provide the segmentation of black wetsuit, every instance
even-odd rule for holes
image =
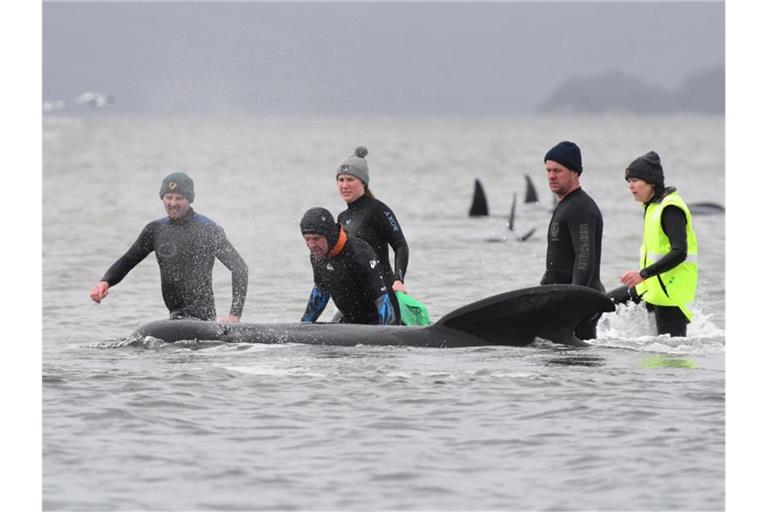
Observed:
[[[302,322],[315,322],[324,309],[330,297],[343,316],[341,321],[345,323],[366,324],[400,324],[398,311],[393,307],[396,302],[394,294],[382,276],[381,267],[372,248],[365,241],[347,234],[346,243],[336,256],[326,258],[310,257],[314,275],[315,286],[309,299],[306,310],[302,318]]]
[[[577,284],[605,292],[600,279],[601,245],[602,241],[603,221],[600,209],[591,197],[582,188],[577,188],[560,200],[554,211],[549,225],[545,272],[541,280],[541,285],[554,284]],[[574,332],[579,339],[594,339],[596,335],[596,325],[601,315],[599,314],[579,324]]]
[[[390,287],[395,280],[399,280],[404,283],[404,279],[407,268],[409,256],[409,249],[403,232],[392,210],[385,204],[377,199],[363,196],[348,205],[348,209],[339,213],[337,221],[347,232],[367,242],[374,250],[380,261],[382,272],[387,283]],[[388,247],[392,245],[394,252],[394,272],[390,265]]]
[[[686,226],[687,222],[685,214],[680,208],[671,205],[664,208],[661,215],[661,226],[670,243],[670,251],[654,263],[640,270],[641,277],[647,279],[668,271],[685,261],[687,257],[687,241]],[[673,336],[686,336],[688,319],[679,307],[654,305],[646,303],[647,309],[653,312],[656,320],[658,334],[669,334]],[[614,303],[625,303],[631,300],[638,304],[641,299],[634,288],[619,287],[608,293]],[[657,202],[666,194],[675,190],[674,188],[668,188],[658,197],[653,197]],[[645,209],[649,206],[650,202],[645,204]]]
[[[177,220],[172,220],[168,217],[151,222],[145,226],[138,238],[125,254],[110,267],[102,279],[111,287],[117,284],[140,262],[154,250],[160,267],[162,296],[172,318],[197,318],[203,320],[216,320],[216,315],[212,285],[212,269],[216,257],[232,272],[233,297],[230,315],[241,316],[247,291],[248,279],[248,267],[226,237],[224,230],[214,222],[190,209],[185,216]]]

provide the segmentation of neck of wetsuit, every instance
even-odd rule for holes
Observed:
[[[339,228],[339,234],[338,239],[336,243],[329,253],[329,257],[332,258],[338,255],[344,248],[347,241],[347,236],[345,231],[343,228]]]
[[[190,207],[188,211],[181,217],[177,219],[168,219],[173,223],[183,223],[189,221],[195,213],[192,207]]]
[[[364,204],[366,199],[369,199],[364,195],[361,196],[355,200],[349,203],[347,203],[349,209],[353,209],[362,206],[362,204]]]
[[[558,202],[562,202],[563,201],[573,194],[575,192],[579,190],[582,187],[578,186],[577,187],[573,189],[567,193],[563,196],[558,198]]]

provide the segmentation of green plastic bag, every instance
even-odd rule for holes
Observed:
[[[399,291],[395,293],[399,303],[401,320],[404,325],[419,325],[424,326],[432,324],[427,309],[422,303],[405,293]]]

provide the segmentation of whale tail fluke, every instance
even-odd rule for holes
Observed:
[[[525,199],[524,201],[526,204],[531,203],[539,203],[538,196],[534,187],[532,180],[528,174],[525,175],[526,185]]]
[[[607,295],[594,289],[576,285],[545,285],[508,292],[483,299],[460,308],[444,316],[433,325],[457,330],[471,334],[493,345],[512,345],[523,346],[532,343],[536,336],[558,343],[574,346],[588,345],[574,336],[574,328],[583,321],[599,313],[614,311],[616,307]]]
[[[475,179],[475,187],[471,206],[469,212],[469,217],[488,216],[489,212],[485,192],[479,179]]]

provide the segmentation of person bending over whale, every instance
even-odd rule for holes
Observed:
[[[370,177],[367,162],[365,157],[368,153],[367,147],[362,146],[355,148],[355,153],[346,158],[339,166],[336,173],[337,186],[340,195],[347,205],[347,210],[340,212],[337,221],[350,234],[366,241],[375,251],[380,262],[382,272],[388,285],[395,291],[405,292],[404,281],[409,259],[409,248],[401,226],[391,208],[373,196],[369,188]],[[390,245],[394,253],[394,272],[390,265],[389,250]]]
[[[601,211],[593,199],[581,188],[580,179],[583,170],[580,149],[574,142],[564,141],[559,143],[547,152],[544,158],[546,172],[550,189],[557,197],[558,202],[551,219],[548,230],[546,260],[546,270],[539,284],[573,284],[585,286],[604,292],[600,277],[601,249],[603,222]],[[601,314],[596,315],[582,322],[575,330],[576,336],[582,340],[596,338],[596,327]]]
[[[194,199],[194,181],[184,173],[178,172],[163,178],[160,194],[167,216],[146,225],[137,239],[124,255],[117,260],[94,286],[90,294],[92,300],[99,304],[107,295],[109,289],[117,284],[141,261],[154,251],[160,268],[162,296],[172,319],[193,318],[204,320],[216,320],[216,315],[212,285],[212,271],[215,258],[219,259],[232,273],[232,302],[229,315],[223,318],[223,322],[239,322],[246,298],[248,279],[248,266],[228,240],[223,229],[211,220],[194,211],[191,206]]]
[[[306,211],[300,222],[301,233],[309,250],[314,277],[314,285],[301,321],[309,323],[315,322],[323,312],[331,297],[341,314],[341,323],[365,324],[398,325],[400,321],[393,291],[384,278],[379,260],[371,247],[364,241],[349,234],[335,222],[331,213],[324,208],[316,207]]]
[[[656,321],[658,334],[683,337],[687,335],[687,325],[693,317],[692,304],[695,298],[698,276],[697,256],[698,248],[691,212],[675,187],[665,187],[663,170],[659,155],[653,150],[631,162],[625,171],[625,179],[634,199],[644,205],[644,223],[639,269],[625,272],[619,277],[624,286],[611,291],[609,295],[615,303],[636,302],[644,301],[648,310],[653,311]]]

